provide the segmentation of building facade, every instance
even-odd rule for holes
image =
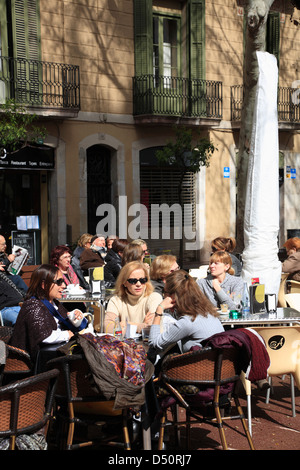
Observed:
[[[82,232],[116,232],[123,238],[144,238],[155,255],[169,249],[178,255],[178,238],[185,236],[185,259],[187,264],[205,263],[209,256],[211,240],[218,236],[235,236],[236,198],[236,165],[243,94],[242,79],[245,25],[243,0],[102,0],[0,0],[1,14],[1,48],[0,99],[14,98],[36,114],[48,134],[38,149],[40,166],[29,167],[30,156],[18,159],[27,166],[2,163],[0,171],[0,186],[6,202],[2,207],[1,230],[8,233],[14,226],[16,215],[39,214],[41,230],[41,260],[46,263],[51,247],[63,243],[74,244]],[[274,1],[268,22],[266,48],[279,59],[279,94],[278,102],[280,154],[280,245],[286,239],[288,230],[300,228],[297,180],[300,162],[300,111],[293,98],[297,89],[300,42],[299,29],[290,19],[292,9],[287,1]],[[174,138],[174,126],[184,125],[212,141],[217,148],[212,157],[208,168],[202,168],[199,174],[187,174],[184,181],[184,213],[188,220],[189,231],[179,232],[172,206],[178,208],[177,189],[180,174],[158,164],[156,151]],[[46,165],[44,155],[52,151],[53,163]],[[154,206],[156,211],[152,218],[151,211]]]

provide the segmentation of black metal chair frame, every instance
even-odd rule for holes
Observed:
[[[101,415],[89,416],[83,416],[76,412],[74,405],[77,403],[96,402],[106,402],[107,400],[91,386],[89,379],[91,373],[86,359],[83,354],[72,354],[49,360],[47,364],[49,368],[53,367],[58,368],[61,372],[55,398],[57,411],[57,418],[67,422],[68,428],[66,445],[65,446],[66,450],[72,450],[87,446],[91,446],[95,443],[91,440],[75,444],[73,441],[75,436],[75,424],[90,424],[100,419]],[[128,409],[122,409],[122,422],[124,442],[124,449],[131,450],[128,428]]]
[[[162,363],[161,378],[162,385],[169,390],[170,394],[175,398],[176,404],[185,409],[186,413],[186,421],[179,421],[174,413],[172,424],[177,428],[182,425],[186,426],[187,443],[188,449],[190,446],[190,426],[199,422],[205,422],[218,427],[222,446],[224,450],[228,449],[223,424],[224,420],[233,419],[240,419],[251,450],[254,450],[253,442],[236,392],[237,384],[240,379],[240,373],[236,370],[236,366],[238,350],[234,348],[220,349],[204,348],[199,350],[178,355],[172,356],[167,356]],[[182,394],[176,389],[180,385],[206,386],[214,389],[214,396],[212,402],[215,417],[210,418],[203,413],[203,408],[199,408],[190,405]],[[232,393],[236,407],[237,415],[222,417],[220,409],[220,390],[222,386],[232,382],[235,385]],[[163,448],[164,429],[167,424],[166,421],[167,410],[164,410],[161,418],[158,450]],[[196,421],[190,421],[192,417]]]
[[[46,372],[14,382],[4,386],[0,387],[0,411],[1,415],[0,428],[0,438],[9,438],[10,442],[10,450],[15,450],[16,446],[16,437],[23,434],[31,434],[43,428],[44,426],[49,424],[54,397],[56,382],[60,371],[53,369],[50,371]],[[47,427],[44,433],[47,434]]]

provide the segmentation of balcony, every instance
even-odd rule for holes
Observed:
[[[164,76],[146,75],[133,78],[133,112],[136,122],[143,123],[152,123],[157,122],[161,123],[176,119],[181,118],[190,123],[209,125],[218,124],[222,118],[222,82],[206,80],[192,80],[184,78],[177,78]]]
[[[300,90],[290,87],[278,87],[278,114],[279,128],[284,129],[296,129],[300,128],[300,101],[296,92]],[[241,120],[242,111],[243,105],[244,89],[243,85],[231,86],[231,121],[236,122]]]
[[[1,57],[0,62],[0,103],[12,98],[20,105],[28,108],[38,115],[62,117],[77,117],[80,107],[80,87],[79,66],[64,64],[7,57]]]

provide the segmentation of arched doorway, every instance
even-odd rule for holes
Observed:
[[[104,146],[96,144],[88,148],[86,152],[87,178],[87,220],[88,232],[92,234],[96,234],[96,228],[99,221],[99,216],[96,217],[97,207],[102,204],[111,204],[112,202],[111,162],[111,153],[110,149]]]

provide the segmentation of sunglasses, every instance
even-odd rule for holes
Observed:
[[[53,284],[56,284],[58,286],[62,286],[63,283],[64,285],[65,281],[63,278],[59,278],[59,279],[53,281]]]
[[[140,279],[133,278],[127,279],[127,283],[128,281],[131,285],[135,285],[138,282],[142,283],[140,284],[145,284],[148,280],[145,276],[144,278],[140,278]]]

